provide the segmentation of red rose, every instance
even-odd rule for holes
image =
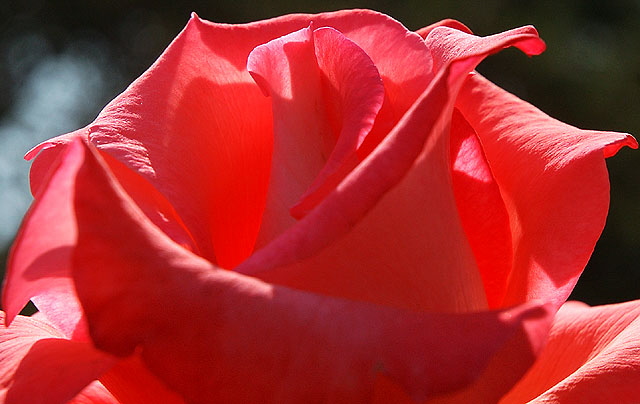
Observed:
[[[30,176],[35,199],[13,248],[3,298],[9,324],[29,299],[40,309],[39,319],[18,319],[2,334],[1,347],[24,335],[18,349],[5,349],[2,379],[6,402],[66,402],[87,386],[107,402],[231,403],[286,402],[410,402],[436,398],[445,402],[498,402],[523,376],[546,341],[553,316],[568,297],[602,232],[608,207],[608,180],[604,160],[623,146],[638,147],[631,135],[580,130],[556,121],[472,72],[484,57],[512,45],[533,56],[545,49],[534,28],[525,27],[483,38],[472,35],[462,24],[448,20],[413,33],[385,15],[362,9],[314,15],[292,15],[245,25],[212,24],[195,16],[154,65],[102,111],[90,126],[43,143],[26,155],[35,159]],[[568,306],[560,312],[545,353],[586,331],[566,326],[567,312],[580,311],[582,320],[603,323],[625,315],[626,305],[590,310]],[[619,397],[605,387],[612,367],[587,361],[605,336],[590,332],[594,344],[572,359],[589,367],[589,397]],[[510,395],[530,399],[559,384],[556,376],[541,387],[530,372]],[[640,348],[630,337],[638,327],[635,315],[610,343]],[[624,353],[620,374],[638,379],[638,359]],[[29,389],[34,378],[54,389]],[[559,374],[565,378],[577,369],[566,365]],[[531,371],[548,373],[542,360]],[[74,372],[55,372],[56,365]]]

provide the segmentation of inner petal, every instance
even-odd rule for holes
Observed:
[[[458,210],[463,228],[474,254],[483,283],[490,309],[500,307],[506,291],[508,277],[511,271],[513,258],[509,217],[498,186],[489,166],[476,133],[456,108],[452,117],[451,142],[452,184]]]
[[[258,47],[250,54],[247,66],[249,71],[265,94],[271,96],[274,121],[274,140],[270,181],[266,207],[257,246],[263,246],[295,222],[288,210],[303,196],[313,192],[346,160],[353,156],[373,125],[384,98],[384,86],[375,65],[363,50],[335,29],[325,27],[313,31],[311,26],[276,39]]]

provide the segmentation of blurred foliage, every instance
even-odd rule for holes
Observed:
[[[458,1],[400,1],[382,0],[360,1],[303,1],[283,0],[258,2],[238,0],[224,3],[211,1],[89,0],[54,1],[38,0],[11,1],[0,2],[0,47],[3,57],[0,69],[0,115],[5,113],[23,90],[23,80],[45,51],[56,54],[79,42],[101,45],[95,57],[117,78],[107,86],[100,98],[104,105],[148,67],[184,26],[192,10],[207,20],[232,23],[247,22],[293,12],[315,12],[349,8],[370,8],[387,13],[402,22],[410,29],[416,29],[443,18],[458,18],[480,36],[523,25],[534,24],[549,46],[543,55],[530,59],[511,49],[491,57],[479,67],[479,71],[501,86],[527,100],[556,118],[582,128],[617,130],[640,135],[640,51],[640,0],[577,1],[524,0],[520,1],[488,0],[480,2]],[[640,155],[623,149],[617,157],[609,160],[612,188],[612,202],[608,224],[591,261],[572,298],[596,304],[639,298],[640,272],[636,270],[640,257]],[[46,38],[46,42],[27,41],[16,47],[16,38]],[[94,117],[89,114],[83,118],[88,124]]]

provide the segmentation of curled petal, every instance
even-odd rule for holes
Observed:
[[[513,261],[513,253],[509,217],[501,194],[476,133],[456,108],[453,115],[451,130],[451,142],[450,147],[452,184],[457,208],[464,231],[475,257],[489,307],[494,308],[500,307],[504,298]]]
[[[476,74],[468,78],[458,98],[456,106],[477,134],[508,211],[513,244],[513,264],[503,304],[508,306],[533,299],[551,301],[558,307],[566,300],[588,260],[604,226],[609,202],[609,182],[604,158],[613,155],[624,146],[637,148],[637,142],[629,134],[581,130],[553,119],[529,104],[517,98]]]
[[[383,102],[384,92],[383,82],[373,62],[362,49],[335,29],[325,27],[314,30],[306,28],[258,47],[249,55],[248,69],[272,97],[274,116],[274,150],[268,202],[261,234],[261,238],[271,239],[292,223],[287,209],[304,193],[308,195],[313,192],[349,158],[353,156],[371,129]],[[294,216],[300,216],[313,206],[304,207],[294,208]],[[278,215],[286,216],[271,224]]]
[[[76,207],[79,219],[78,249],[74,251],[74,277],[79,295],[88,317],[92,337],[99,348],[120,356],[139,352],[148,368],[189,402],[276,402],[335,401],[366,402],[378,393],[377,377],[383,375],[412,397],[422,399],[461,388],[482,377],[494,358],[506,353],[510,360],[529,365],[545,334],[551,314],[545,307],[532,304],[505,311],[456,315],[415,313],[364,303],[328,297],[267,284],[256,279],[219,269],[172,242],[142,214],[104,168],[104,164],[92,150],[86,149],[87,158],[77,177]],[[120,220],[113,220],[100,212],[107,207]],[[127,240],[115,235],[128,234]],[[496,388],[507,389],[508,385],[502,384]]]
[[[98,381],[94,381],[86,387],[70,401],[66,404],[125,404],[115,399],[111,393]]]
[[[39,310],[69,338],[75,334],[76,339],[80,339],[86,332],[81,312],[70,278],[70,257],[77,237],[75,215],[72,204],[75,173],[82,163],[82,149],[77,144],[67,152],[58,156],[50,168],[50,176],[38,187],[38,193],[22,224],[10,254],[7,273],[3,291],[3,306],[6,311],[6,323],[10,323],[31,298],[37,303]]]
[[[532,26],[526,26],[517,28],[481,38],[464,31],[444,25],[432,29],[425,38],[425,42],[431,51],[434,59],[434,67],[436,71],[451,61],[468,56],[479,54],[490,55],[511,46],[518,48],[527,55],[537,55],[543,52],[546,47],[545,43],[539,38],[537,30]]]
[[[557,314],[549,336],[549,340],[539,359],[526,375],[500,403],[502,404],[527,402],[536,403],[561,402],[612,402],[624,404],[637,403],[640,398],[640,325],[640,300],[620,304],[592,307],[576,302],[569,302],[563,305]]]
[[[417,34],[406,40],[407,29],[389,17],[369,10],[349,10],[315,15],[296,14],[244,25],[215,24],[204,21],[195,16],[154,65],[103,110],[97,119],[80,134],[142,177],[164,197],[187,228],[173,229],[174,233],[186,233],[195,242],[194,252],[226,268],[232,268],[251,253],[260,228],[269,180],[272,143],[272,126],[270,101],[260,95],[260,90],[246,70],[247,56],[256,46],[308,26],[312,20],[320,26],[333,26],[363,48],[378,67],[389,97],[403,114],[427,85],[424,66],[431,66],[431,60]],[[30,153],[31,158],[39,149],[45,149],[34,164],[33,177],[39,182],[53,159],[69,141],[67,136],[44,144]]]
[[[100,400],[95,402],[116,403],[110,395],[101,388],[89,386],[88,391],[84,388],[95,380],[117,362],[117,358],[97,350],[88,342],[69,341],[58,330],[45,322],[27,317],[17,316],[9,327],[0,327],[0,400],[7,404],[21,404],[25,403],[42,404],[65,404],[83,390],[83,392],[76,402],[82,403],[85,398],[94,396]],[[0,312],[0,315],[4,321],[4,313]]]
[[[486,55],[509,45],[520,45],[519,39],[530,43],[531,31],[514,31],[497,37],[473,37],[477,42],[471,51],[457,55],[462,58],[444,65],[420,98],[373,152],[369,155],[311,211],[301,220],[236,268],[238,272],[251,274],[267,281],[300,289],[416,310],[464,311],[485,309],[487,305],[484,287],[472,251],[461,224],[452,190],[449,131],[457,90],[468,74]],[[432,49],[450,47],[450,42],[432,43]]]
[[[465,25],[461,22],[453,19],[444,19],[425,27],[424,27],[416,31],[417,35],[418,33],[424,40],[428,36],[430,32],[437,28],[442,26],[452,28],[469,34],[473,34],[471,30]]]

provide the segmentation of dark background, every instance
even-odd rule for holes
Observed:
[[[532,103],[556,118],[582,128],[624,131],[640,136],[640,1],[511,1],[489,0],[475,3],[467,1],[293,1],[255,2],[235,1],[224,3],[210,1],[77,1],[0,1],[0,173],[1,183],[0,228],[12,235],[28,203],[25,193],[28,164],[14,162],[14,158],[42,140],[88,124],[103,106],[146,69],[185,25],[192,10],[210,21],[234,23],[248,22],[293,12],[317,12],[348,8],[370,8],[387,13],[414,30],[446,17],[461,20],[478,35],[486,35],[527,24],[534,24],[549,47],[544,54],[530,59],[511,49],[486,60],[478,70],[496,83]],[[592,258],[572,297],[595,305],[639,298],[640,273],[637,269],[640,258],[640,154],[624,148],[616,157],[608,160],[612,186],[611,209],[607,226]],[[9,238],[0,245],[0,270],[6,259]]]

